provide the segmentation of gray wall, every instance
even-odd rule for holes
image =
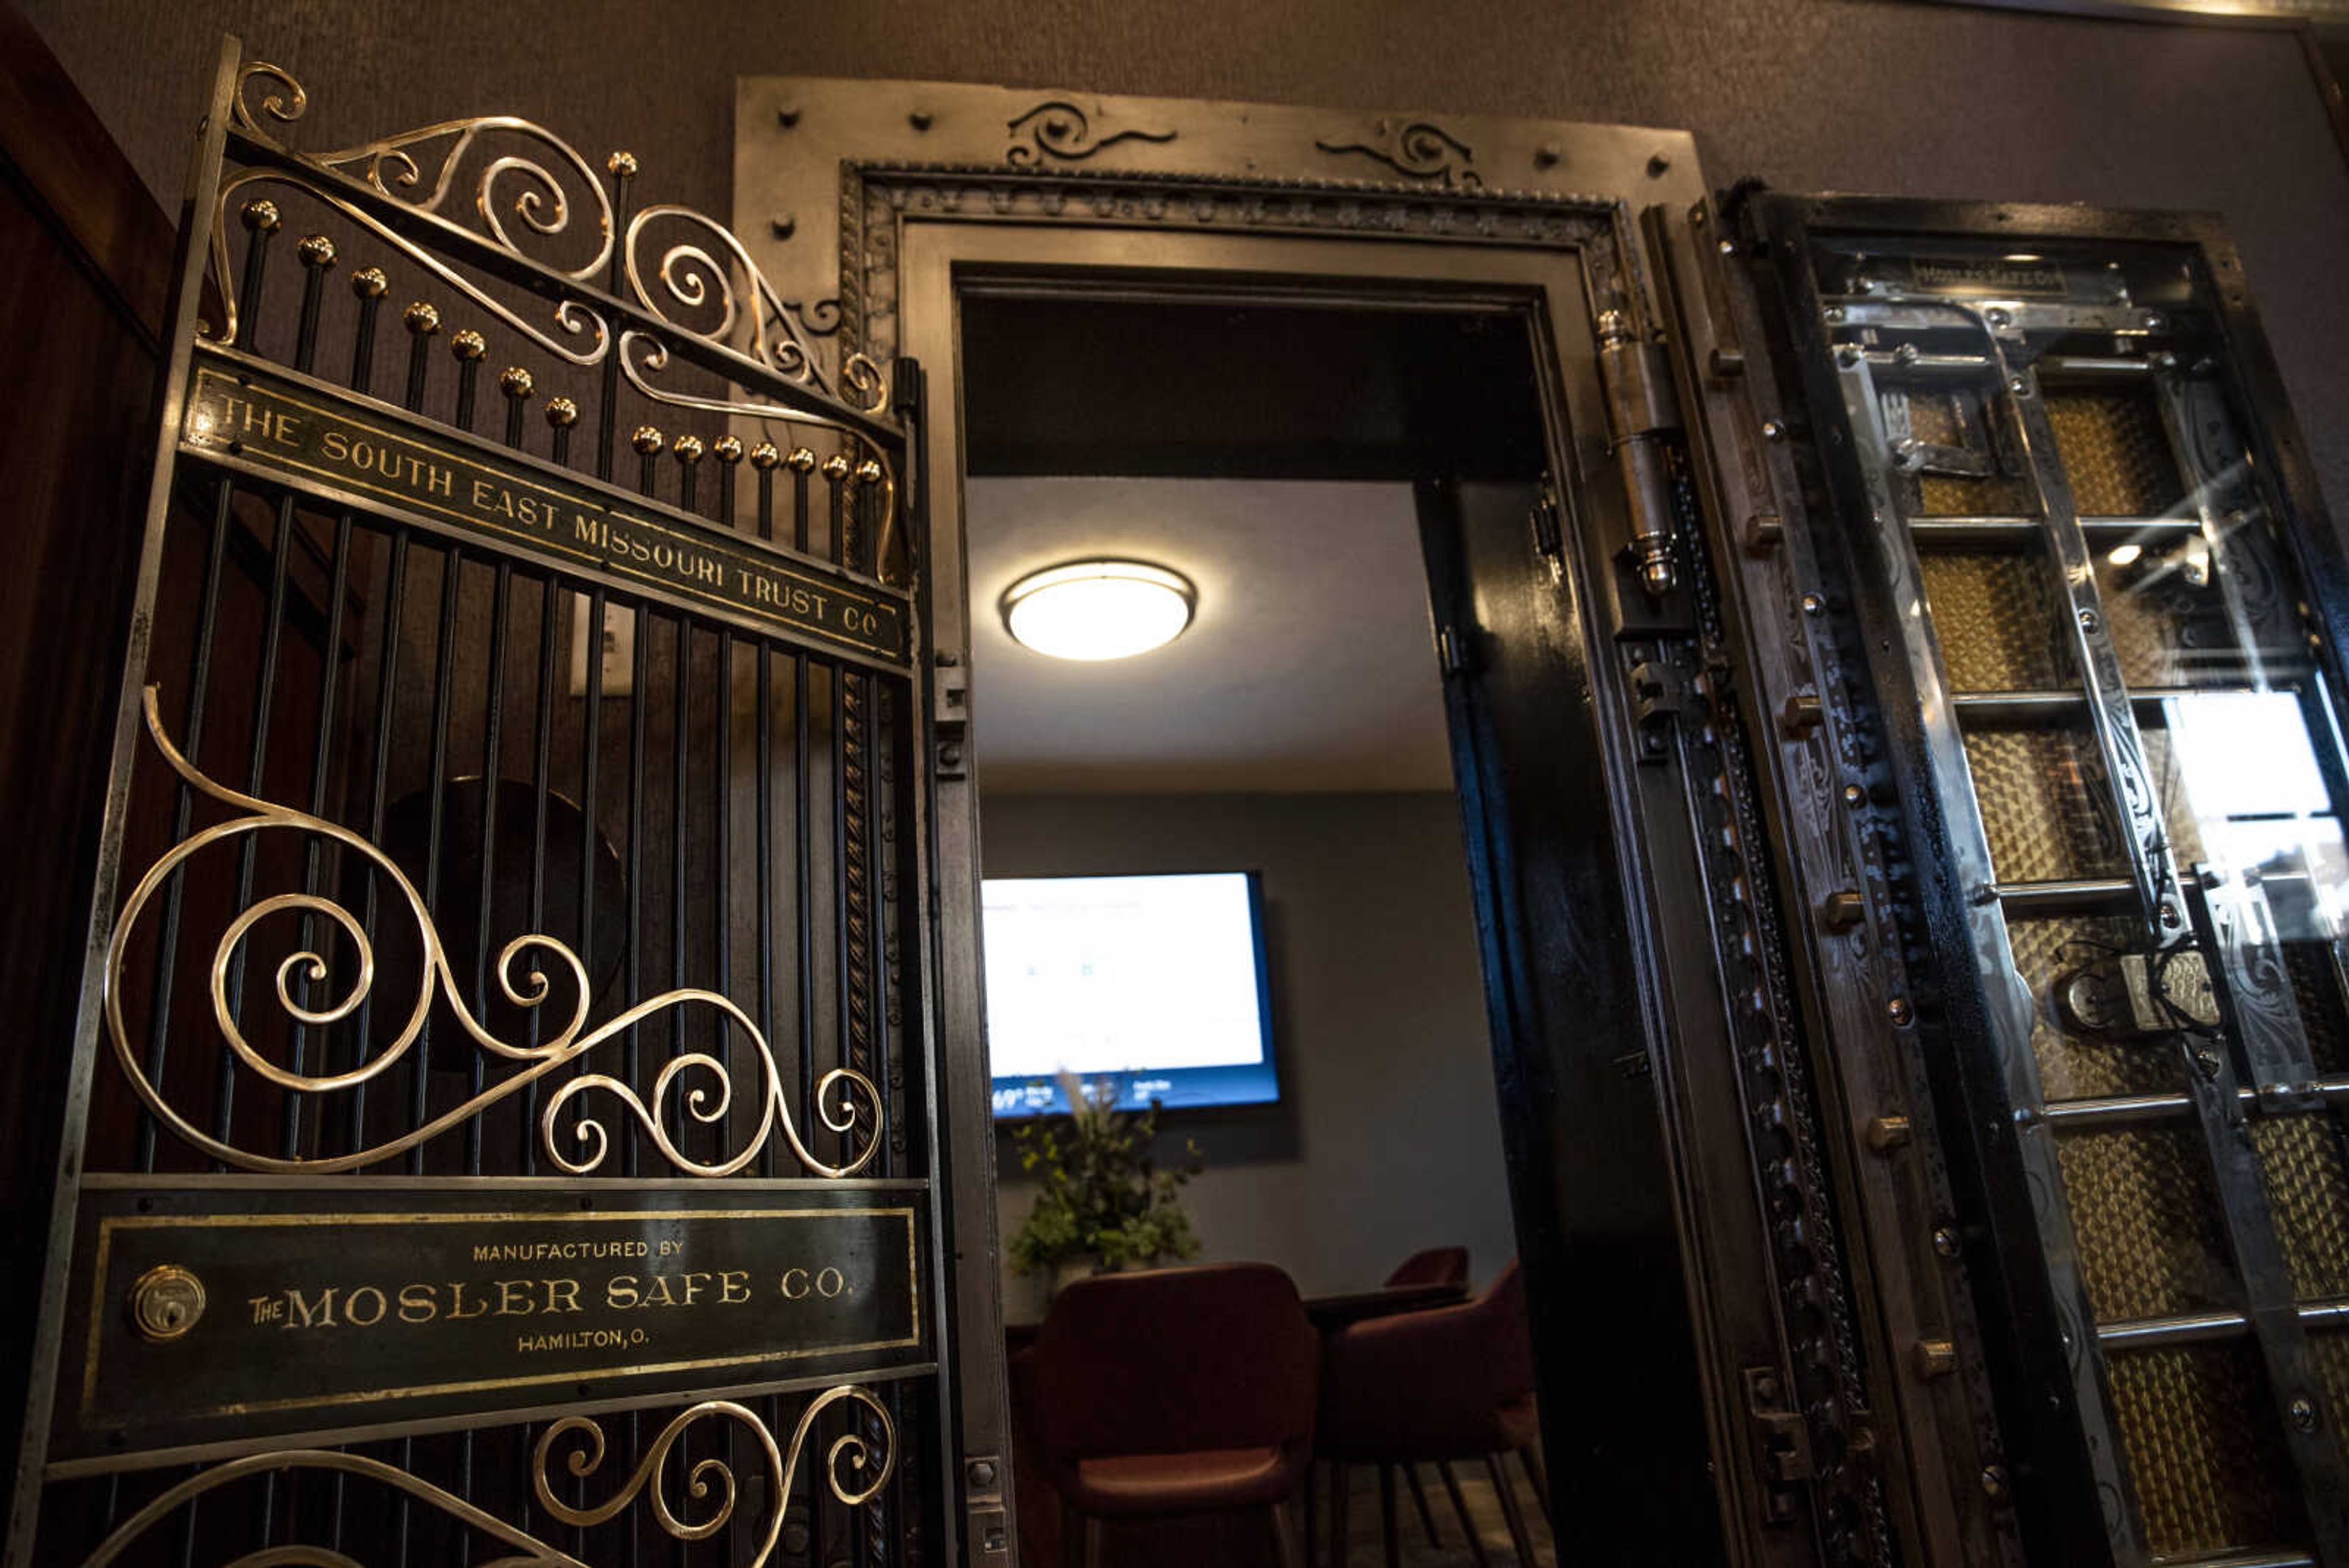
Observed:
[[[1185,1197],[1206,1260],[1268,1260],[1286,1267],[1307,1293],[1371,1287],[1406,1254],[1427,1245],[1467,1244],[1480,1282],[1514,1252],[1457,801],[1449,793],[1368,794],[987,795],[982,809],[985,872],[997,876],[1238,869],[1261,871],[1283,1106],[1190,1113],[1169,1123],[1171,1154],[1185,1133],[1200,1143],[1208,1165]],[[1007,1155],[1000,1210],[1006,1236],[1024,1219],[1034,1195]],[[1034,1315],[1034,1282],[1006,1278],[1007,1314]]]
[[[1714,184],[1750,173],[1784,188],[2213,209],[2230,219],[2336,516],[2349,509],[2349,311],[2339,307],[2339,275],[2349,255],[2349,179],[2295,36],[2282,31],[2084,19],[1881,0],[1502,0],[1445,8],[1409,0],[1205,0],[1107,7],[1089,0],[722,0],[698,5],[302,0],[29,0],[25,9],[173,212],[203,71],[222,30],[299,74],[313,95],[314,147],[342,144],[438,119],[495,109],[541,119],[591,151],[624,144],[644,160],[643,195],[730,211],[733,78],[774,73],[963,79],[1124,92],[1622,121],[1693,129]]]

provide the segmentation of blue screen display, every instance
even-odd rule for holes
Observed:
[[[999,1118],[1065,1112],[1064,1074],[1111,1089],[1120,1109],[1262,1104],[1279,1098],[1269,1031],[1259,888],[1253,872],[989,879],[983,882],[983,933],[994,1111]]]

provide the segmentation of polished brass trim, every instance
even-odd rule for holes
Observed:
[[[154,1343],[165,1343],[183,1337],[202,1317],[206,1304],[205,1292],[198,1277],[180,1265],[165,1263],[149,1268],[132,1284],[125,1305],[133,1326],[142,1338]]]
[[[98,1222],[91,1315],[80,1396],[85,1412],[94,1400],[99,1370],[100,1330],[114,1235],[119,1231],[357,1226],[366,1224],[633,1223],[647,1220],[902,1217],[905,1220],[909,1322],[906,1337],[627,1366],[597,1375],[610,1378],[626,1378],[916,1347],[922,1345],[918,1224],[911,1206],[884,1208],[823,1208],[801,1210],[651,1210],[556,1215],[525,1212],[431,1213],[398,1211],[284,1214],[106,1216]],[[342,1394],[238,1402],[189,1413],[188,1419],[202,1419],[294,1409],[324,1408],[402,1398],[422,1398],[576,1381],[584,1375],[575,1367],[536,1375],[411,1386],[394,1386]],[[149,1339],[167,1340],[187,1332],[202,1311],[202,1289],[198,1285],[196,1309],[178,1329],[169,1334],[145,1334]],[[170,1272],[195,1281],[186,1271],[168,1265],[149,1271],[133,1285],[133,1297],[154,1276]]]
[[[560,1445],[566,1476],[585,1480],[601,1469],[608,1450],[603,1428],[595,1418],[574,1415],[557,1420],[542,1435],[533,1451],[533,1483],[539,1504],[564,1525],[585,1527],[605,1523],[646,1498],[663,1532],[681,1542],[708,1539],[730,1521],[740,1497],[732,1467],[714,1455],[693,1461],[682,1473],[685,1501],[697,1504],[715,1497],[707,1518],[688,1520],[661,1489],[667,1459],[688,1428],[713,1416],[746,1427],[765,1459],[769,1515],[750,1565],[761,1568],[772,1558],[806,1441],[823,1412],[848,1401],[863,1406],[876,1425],[881,1450],[877,1458],[861,1425],[823,1451],[823,1477],[834,1500],[854,1509],[875,1497],[895,1472],[897,1444],[895,1427],[883,1401],[856,1385],[838,1385],[809,1401],[784,1448],[753,1410],[730,1400],[707,1400],[680,1410],[658,1433],[636,1468],[611,1496],[593,1506],[574,1507],[555,1491],[550,1468]],[[485,1564],[489,1568],[587,1568],[581,1561],[447,1490],[391,1465],[362,1455],[323,1449],[287,1449],[254,1454],[204,1469],[162,1492],[121,1524],[85,1561],[85,1568],[103,1568],[183,1504],[252,1474],[300,1469],[326,1470],[377,1480],[441,1510],[459,1521],[519,1551]],[[315,1563],[356,1566],[356,1560],[316,1546],[287,1545],[238,1560],[247,1564]]]
[[[553,987],[544,970],[533,967],[518,983],[513,965],[526,951],[552,961],[565,972],[575,996],[572,1016],[542,1045],[512,1045],[492,1036],[471,1012],[423,898],[384,852],[354,832],[314,815],[233,791],[206,776],[178,751],[163,731],[155,685],[143,691],[149,736],[174,774],[202,795],[245,813],[188,836],[150,867],[122,903],[107,951],[103,1008],[117,1062],[158,1121],[191,1146],[227,1164],[254,1171],[330,1173],[371,1166],[444,1133],[667,1007],[711,1006],[754,1044],[765,1091],[758,1135],[729,1159],[703,1164],[678,1149],[662,1122],[671,1110],[708,1126],[725,1122],[735,1088],[726,1064],[706,1051],[686,1052],[663,1064],[647,1100],[620,1079],[597,1072],[569,1078],[546,1097],[539,1121],[547,1158],[574,1177],[597,1169],[610,1149],[605,1124],[584,1114],[572,1129],[573,1151],[556,1137],[559,1115],[572,1101],[597,1092],[614,1096],[677,1171],[698,1177],[730,1177],[750,1164],[778,1127],[802,1168],[824,1177],[850,1176],[866,1167],[881,1147],[885,1105],[876,1085],[853,1067],[831,1067],[815,1083],[813,1106],[827,1130],[846,1137],[869,1121],[862,1148],[844,1164],[825,1163],[806,1146],[792,1118],[779,1066],[765,1037],[743,1009],[719,992],[684,987],[639,1002],[593,1031],[585,1027],[592,995],[584,964],[565,944],[541,932],[518,936],[499,950],[494,966],[500,991],[512,1005],[533,1010],[547,1002]],[[277,1066],[246,1040],[229,1004],[228,978],[239,942],[262,919],[289,910],[325,919],[342,931],[359,957],[357,979],[339,1000],[315,1009],[295,1001],[294,983],[327,981],[328,962],[317,950],[296,950],[276,967],[274,994],[285,1013],[306,1027],[330,1026],[356,1013],[375,982],[374,950],[359,919],[333,899],[312,893],[277,895],[254,904],[232,920],[215,947],[209,978],[214,1019],[236,1062],[278,1087],[301,1094],[352,1088],[388,1071],[421,1037],[437,992],[477,1049],[524,1067],[435,1118],[384,1143],[339,1156],[305,1159],[251,1152],[203,1132],[178,1113],[145,1072],[122,1013],[123,967],[138,917],[172,873],[211,844],[274,829],[312,834],[353,849],[388,879],[417,925],[427,975],[395,1041],[363,1064],[340,1073],[303,1074]],[[671,1100],[671,1090],[688,1074],[707,1080]]]

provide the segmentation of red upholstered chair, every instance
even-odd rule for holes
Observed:
[[[1320,1345],[1292,1282],[1283,1272],[1268,1264],[1236,1264],[1098,1275],[1063,1288],[1038,1333],[1028,1371],[1036,1439],[1064,1509],[1064,1556],[1100,1568],[1106,1522],[1229,1510],[1265,1510],[1284,1568],[1297,1568],[1288,1510],[1310,1460]]]
[[[1347,1465],[1364,1462],[1381,1466],[1383,1532],[1387,1563],[1398,1561],[1391,1466],[1428,1460],[1436,1463],[1478,1563],[1485,1561],[1451,1465],[1456,1459],[1483,1459],[1495,1489],[1519,1561],[1534,1562],[1524,1517],[1499,1459],[1507,1453],[1518,1454],[1539,1497],[1547,1495],[1539,1459],[1530,1345],[1521,1276],[1513,1260],[1478,1297],[1464,1304],[1357,1322],[1325,1338],[1317,1453],[1332,1465],[1331,1563],[1345,1568],[1347,1547]]]

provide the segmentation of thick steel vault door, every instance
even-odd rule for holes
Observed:
[[[9,1562],[763,1563],[951,1560],[951,1523],[939,1503],[939,1218],[922,931],[921,625],[905,457],[918,380],[903,363],[894,388],[857,357],[827,377],[801,319],[723,228],[684,208],[636,202],[628,155],[590,161],[544,129],[503,117],[451,122],[336,151],[299,152],[303,89],[229,46],[195,160],[155,478],[112,784]]]

